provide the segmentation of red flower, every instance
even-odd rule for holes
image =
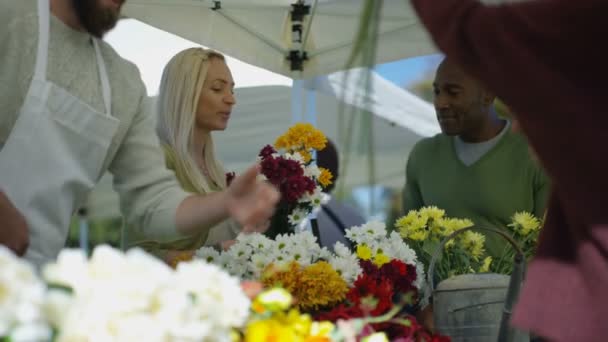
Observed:
[[[298,161],[287,159],[280,157],[279,160],[279,167],[285,169],[286,171],[286,176],[288,177],[299,176],[303,176],[304,172],[303,168],[302,167]]]
[[[276,151],[271,145],[267,145],[260,151],[259,155],[263,160],[275,153],[276,153]]]
[[[392,284],[386,281],[379,281],[373,277],[370,277],[364,274],[358,277],[354,284],[354,287],[347,294],[347,299],[356,305],[361,307],[361,309],[368,312],[373,316],[377,316],[389,311],[393,304],[392,299],[394,294],[394,290]],[[375,299],[377,302],[374,308],[364,308],[360,306],[364,304],[364,299]]]
[[[282,183],[286,175],[286,170],[280,168],[280,164],[278,159],[273,157],[268,157],[261,162],[261,171],[264,175],[273,185],[278,186]]]

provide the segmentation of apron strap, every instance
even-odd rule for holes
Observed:
[[[102,90],[102,94],[105,106],[106,112],[111,117],[111,89],[105,63],[102,57],[101,52],[99,45],[98,39],[93,38],[93,44],[95,49],[98,69],[99,75],[101,82]]]
[[[48,55],[49,36],[50,26],[50,5],[49,0],[38,0],[37,4],[38,6],[38,41],[35,68],[34,70],[33,79],[40,80],[45,80],[46,78]]]

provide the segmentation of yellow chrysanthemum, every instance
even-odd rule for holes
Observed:
[[[333,269],[329,263],[322,261],[303,268],[298,262],[293,262],[288,265],[288,268],[281,271],[264,272],[262,279],[263,284],[267,286],[273,286],[280,285],[292,294],[296,299],[297,305],[303,309],[315,309],[321,306],[325,306],[342,301],[345,297],[348,290],[348,286],[342,277]]]
[[[479,259],[485,251],[484,245],[485,243],[485,236],[479,233],[471,231],[467,231],[462,234],[461,243],[463,247],[475,260]]]
[[[372,257],[372,251],[368,246],[364,244],[359,244],[361,245],[357,245],[356,252],[358,258],[362,260],[370,260]]]
[[[320,174],[318,178],[318,180],[322,187],[325,188],[331,184],[332,184],[332,180],[333,176],[331,172],[328,169],[321,167],[318,169],[320,170]]]
[[[377,266],[380,267],[385,264],[389,262],[390,262],[390,258],[386,255],[382,253],[379,253],[375,255],[373,259],[373,263]]]
[[[518,212],[513,215],[512,220],[513,222],[509,226],[514,228],[516,232],[523,236],[527,236],[530,234],[539,230],[541,226],[540,220],[533,215],[528,212]]]
[[[435,220],[437,220],[444,217],[445,215],[445,210],[441,209],[435,206],[426,206],[428,207],[424,207],[419,210],[419,215],[425,217]]]
[[[300,281],[299,289],[295,293],[299,301],[299,307],[306,309],[316,309],[320,306],[326,306],[330,304],[341,302],[345,297],[349,289],[347,284],[337,271],[328,263],[324,261],[320,261],[309,266],[304,269]]]
[[[417,211],[410,211],[407,215],[397,220],[395,227],[398,228],[400,235],[404,238],[409,239],[415,241],[422,241],[427,239],[429,235],[429,230],[427,226],[428,217],[423,217],[418,215]]]
[[[436,223],[437,227],[433,232],[440,239],[448,236],[458,230],[461,229],[473,226],[473,222],[468,219],[448,218],[446,217],[438,219]],[[446,243],[445,248],[448,249],[455,245],[455,241],[456,240],[452,239]]]
[[[482,273],[489,272],[492,261],[492,257],[490,256],[486,256],[488,257],[484,258],[483,263],[479,269],[479,272]]]
[[[288,129],[288,131],[277,139],[274,144],[276,148],[282,148],[288,150],[296,151],[302,149],[310,149],[321,150],[325,148],[327,141],[327,139],[322,132],[309,123],[297,123]]]

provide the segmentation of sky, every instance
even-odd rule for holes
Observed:
[[[416,57],[377,65],[374,70],[385,78],[399,86],[407,89],[411,84],[430,76],[442,58],[441,55],[432,55],[430,56]]]
[[[200,45],[132,19],[124,19],[119,22],[116,28],[106,35],[105,40],[114,47],[121,56],[133,62],[138,66],[143,80],[146,85],[149,96],[157,93],[163,69],[172,56],[184,49]],[[438,59],[437,55],[413,58],[378,65],[375,69],[380,75],[401,87],[407,88],[410,84],[428,75],[436,66]],[[232,71],[237,87],[247,87],[263,85],[281,85],[292,86],[292,80],[286,77],[252,65],[228,56],[227,62]]]

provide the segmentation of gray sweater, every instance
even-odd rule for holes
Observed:
[[[128,225],[138,227],[139,233],[158,240],[174,239],[178,234],[175,228],[175,213],[178,205],[187,195],[179,186],[173,174],[166,169],[162,152],[154,130],[151,111],[146,107],[146,92],[137,67],[119,56],[106,42],[100,44],[102,55],[107,67],[112,93],[112,103],[111,114],[121,122],[106,156],[103,170],[108,170],[114,175],[114,187],[120,195],[121,209]],[[0,150],[6,141],[17,118],[33,74],[38,36],[37,6],[35,0],[0,0]],[[104,110],[94,48],[88,34],[71,29],[58,19],[51,15],[50,28],[49,57],[47,78],[98,110]],[[45,171],[41,165],[41,178]]]

